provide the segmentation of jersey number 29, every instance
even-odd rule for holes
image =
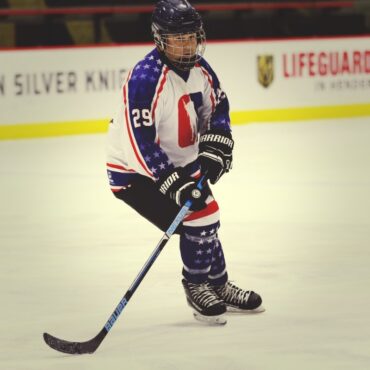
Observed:
[[[146,126],[151,126],[153,122],[151,117],[150,110],[148,109],[133,109],[132,112],[134,127],[137,128],[141,127],[141,125]]]

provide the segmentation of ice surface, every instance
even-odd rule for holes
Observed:
[[[163,234],[110,194],[105,172],[105,135],[92,135],[34,140],[0,141],[0,171],[1,181],[0,204],[0,369],[33,370],[174,369],[211,370],[364,370],[370,367],[370,117],[352,120],[248,125],[233,127],[236,144],[233,170],[213,188],[221,208],[222,226],[220,234],[227,260],[230,277],[240,286],[256,290],[263,296],[266,313],[252,316],[229,316],[225,327],[207,327],[194,320],[185,300],[181,284],[181,265],[177,235],[171,239],[112,330],[94,355],[70,356],[54,352],[43,343],[42,336],[44,331],[68,340],[86,340],[92,338],[102,327]]]

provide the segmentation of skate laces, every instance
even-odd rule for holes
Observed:
[[[188,282],[187,284],[193,300],[201,305],[205,307],[209,307],[222,302],[211,288],[208,283],[196,284],[190,283]]]
[[[246,291],[236,286],[230,282],[228,281],[225,285],[219,288],[215,288],[215,290],[221,299],[226,303],[234,304],[239,305],[247,302],[248,299],[250,294],[250,291]]]

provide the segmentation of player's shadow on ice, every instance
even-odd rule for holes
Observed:
[[[166,326],[173,327],[194,328],[198,327],[216,327],[220,325],[209,325],[205,323],[195,321],[190,319],[191,320],[187,321],[175,322],[166,324]]]

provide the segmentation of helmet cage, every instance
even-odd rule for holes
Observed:
[[[206,36],[203,27],[201,26],[191,31],[185,32],[168,32],[162,31],[154,22],[152,25],[152,31],[155,43],[160,52],[164,53],[166,56],[175,67],[181,70],[187,71],[193,68],[197,62],[201,59],[205,51],[206,43]],[[195,35],[196,39],[196,47],[192,54],[193,55],[187,55],[186,51],[187,47],[185,46],[189,35]],[[168,38],[173,36],[177,39],[179,46],[169,45]],[[171,57],[165,52],[171,49]]]

